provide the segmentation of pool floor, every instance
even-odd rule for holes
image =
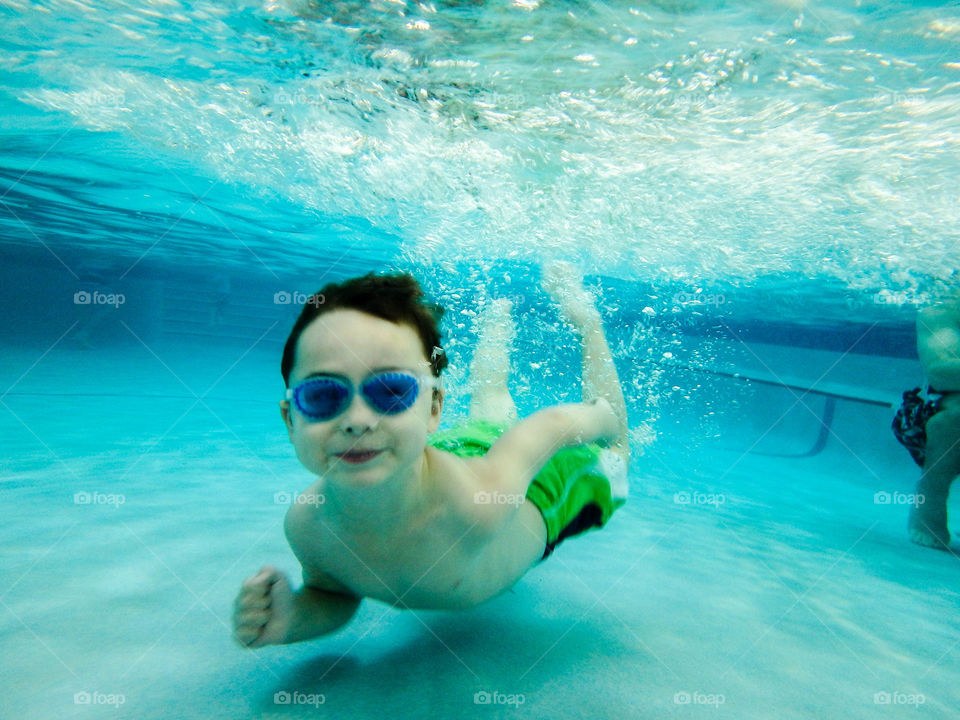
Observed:
[[[878,490],[908,492],[913,480],[898,470],[863,482],[826,472],[830,457],[777,459],[714,446],[693,465],[682,451],[655,447],[633,464],[630,500],[605,529],[567,542],[505,594],[467,612],[402,612],[368,600],[349,626],[331,637],[293,646],[243,650],[230,638],[232,602],[241,581],[265,563],[276,564],[298,581],[298,567],[282,535],[284,507],[275,494],[300,490],[311,481],[289,447],[274,405],[223,399],[258,381],[262,358],[250,356],[232,368],[201,403],[196,400],[231,363],[207,369],[211,380],[174,387],[194,361],[185,360],[149,390],[183,397],[137,398],[138,383],[107,374],[124,397],[7,395],[0,413],[0,436],[11,439],[4,460],[2,670],[6,688],[2,716],[14,718],[131,718],[354,717],[759,718],[951,717],[960,702],[957,555],[916,547],[905,539],[906,506],[875,501]],[[74,376],[74,388],[93,383],[90,353],[49,357],[13,389],[25,393],[51,389],[45,378]],[[18,378],[16,357],[7,356],[4,377]]]

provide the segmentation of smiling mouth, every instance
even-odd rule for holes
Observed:
[[[351,451],[335,454],[338,458],[349,464],[355,465],[365,463],[371,460],[382,452],[381,450],[370,450],[366,451]]]

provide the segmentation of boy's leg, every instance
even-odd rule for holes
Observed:
[[[515,333],[515,327],[511,313],[512,303],[505,298],[492,301],[484,310],[480,322],[480,337],[471,363],[469,388],[471,396],[469,418],[476,420],[484,420],[508,427],[517,421],[517,411],[508,387],[510,364],[509,356]]]
[[[583,287],[581,275],[571,263],[557,262],[543,269],[543,287],[558,304],[565,319],[576,328],[581,338],[582,360],[583,400],[603,397],[609,402],[620,421],[620,434],[611,450],[629,463],[629,444],[626,405],[619,379],[605,335],[600,315],[593,298]]]
[[[924,496],[924,502],[911,508],[909,523],[910,538],[914,543],[945,550],[950,541],[947,523],[947,503],[950,487],[960,472],[960,407],[949,406],[929,419],[926,426],[927,442],[923,474],[917,486],[917,494]]]
[[[627,463],[629,458],[625,403],[619,380],[603,330],[601,319],[592,296],[583,288],[582,279],[576,268],[568,263],[555,263],[543,269],[543,287],[558,304],[565,319],[576,328],[581,338],[583,385],[583,399],[605,397],[621,420],[621,431],[616,445],[604,450],[588,446],[564,449],[551,459],[528,489],[527,499],[542,512],[547,527],[547,541],[542,559],[548,557],[558,544],[566,539],[595,528],[603,527],[628,496]]]

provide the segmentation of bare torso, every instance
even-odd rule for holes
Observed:
[[[917,340],[918,354],[930,384],[937,391],[949,393],[943,400],[943,407],[952,411],[960,410],[960,339],[960,302],[944,302],[921,310],[918,314],[917,323]]]
[[[426,448],[428,475],[425,510],[403,523],[398,530],[388,532],[377,526],[376,517],[364,531],[347,530],[325,505],[293,505],[287,527],[298,535],[298,556],[311,583],[328,590],[373,598],[398,607],[445,609],[469,607],[509,589],[542,555],[547,531],[538,508],[525,501],[495,533],[483,532],[470,513],[474,489],[470,465],[478,460],[461,458],[430,447]],[[320,479],[303,493],[323,495],[324,480]]]

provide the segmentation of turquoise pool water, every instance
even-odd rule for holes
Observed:
[[[960,166],[960,10],[956,3],[620,2],[108,2],[7,0],[0,9],[0,438],[5,519],[2,537],[3,717],[208,718],[350,716],[673,718],[951,717],[958,703],[957,557],[908,544],[905,504],[919,472],[888,430],[901,391],[923,382],[912,330],[916,309],[957,288]],[[493,296],[513,299],[519,328],[511,383],[521,414],[579,396],[575,341],[538,285],[541,264],[560,258],[578,263],[599,301],[627,398],[632,430],[631,500],[604,530],[569,542],[503,596],[465,612],[400,612],[368,600],[352,624],[333,637],[293,646],[246,652],[230,641],[231,604],[242,580],[268,562],[297,577],[298,567],[283,538],[284,499],[312,482],[293,454],[278,413],[280,352],[302,297],[326,282],[373,270],[409,270],[447,310],[443,332],[451,359],[445,424],[463,414],[478,311]]]

